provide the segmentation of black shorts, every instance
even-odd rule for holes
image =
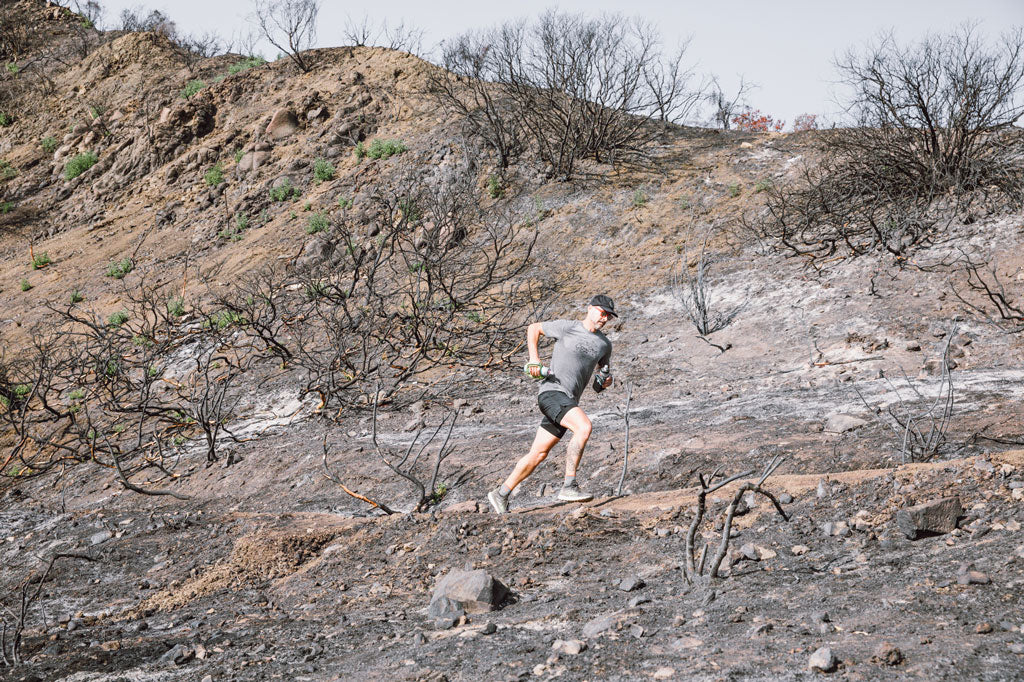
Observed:
[[[561,425],[562,418],[572,409],[579,405],[570,397],[560,391],[553,390],[543,392],[538,395],[538,404],[544,418],[539,426],[556,437],[562,438],[568,429]]]

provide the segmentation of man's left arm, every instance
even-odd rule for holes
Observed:
[[[600,392],[611,386],[613,382],[613,378],[611,374],[610,360],[611,354],[611,345],[609,344],[608,348],[604,355],[598,360],[598,372],[594,375],[593,388],[596,392]]]

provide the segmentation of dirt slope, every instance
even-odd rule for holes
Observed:
[[[0,601],[8,624],[22,584],[58,552],[78,552],[95,559],[58,561],[27,616],[22,667],[0,669],[4,680],[214,680],[813,679],[807,659],[825,645],[839,658],[834,676],[852,679],[1018,679],[1024,675],[1024,545],[1021,335],[1005,334],[965,308],[953,292],[963,276],[938,268],[900,268],[869,258],[833,262],[821,271],[768,249],[740,226],[739,216],[760,206],[759,185],[792,175],[811,151],[814,136],[671,129],[645,169],[596,167],[575,183],[550,182],[524,163],[506,176],[506,191],[535,208],[541,236],[533,275],[568,274],[551,316],[577,316],[591,293],[608,292],[622,313],[611,331],[616,388],[583,398],[596,427],[579,478],[598,498],[584,505],[557,504],[562,447],[514,495],[512,515],[491,515],[484,498],[524,453],[538,421],[534,384],[513,371],[468,370],[459,375],[460,416],[441,478],[448,490],[432,511],[384,517],[324,477],[322,441],[349,488],[407,510],[413,494],[374,454],[367,414],[323,419],[282,370],[256,388],[232,427],[245,441],[224,445],[240,461],[231,467],[205,466],[202,443],[189,444],[177,480],[140,481],[192,496],[187,502],[125,492],[112,471],[91,465],[0,485]],[[413,172],[428,178],[465,162],[464,138],[422,96],[430,65],[407,54],[369,48],[319,50],[313,72],[301,75],[283,60],[228,73],[242,58],[216,57],[189,73],[156,36],[125,34],[56,76],[53,94],[26,90],[14,125],[0,129],[0,156],[17,172],[0,182],[0,200],[14,204],[0,219],[0,345],[13,354],[75,288],[104,316],[143,278],[203,295],[204,287],[229,287],[242,273],[270,262],[292,263],[306,251],[309,214],[359,217],[376,185]],[[787,522],[761,500],[737,519],[725,579],[688,586],[681,570],[699,473],[758,471],[776,454],[787,459],[765,487],[786,499]],[[693,216],[724,227],[714,241],[713,296],[724,306],[749,301],[733,325],[711,337],[724,353],[696,337],[670,281],[694,247]],[[955,402],[947,449],[932,463],[903,463],[885,411],[905,401],[922,410],[939,391],[938,360],[953,324]],[[939,263],[964,245],[989,258],[1012,287],[1020,287],[1024,215],[1000,215],[951,226],[950,239],[917,253],[919,264]],[[447,628],[426,614],[433,587],[450,569],[484,568],[511,588],[512,598],[499,609]],[[957,494],[965,512],[954,532],[910,541],[895,526],[898,509]],[[426,403],[415,411],[384,411],[379,430],[384,445],[402,449],[411,441],[410,419],[435,424],[450,404]],[[355,142],[400,138],[409,151],[386,160],[356,159]],[[631,386],[629,460],[623,496],[616,495],[623,459],[627,386]],[[63,179],[68,160],[94,150],[99,163],[74,180]],[[296,114],[296,130],[275,139],[266,127],[282,108]],[[132,256],[137,270],[121,282],[103,275],[110,261]],[[286,176],[300,196],[274,202],[268,190]],[[330,159],[335,179],[315,182],[313,159]],[[718,519],[732,494],[725,488],[710,500],[709,517]],[[186,261],[213,273],[205,284],[184,276]],[[484,204],[490,167],[475,167]],[[187,100],[179,93],[196,78],[206,85]],[[53,262],[33,271],[29,248]],[[240,214],[248,221],[238,240],[230,238]],[[212,186],[205,177],[216,166],[226,179]],[[39,143],[49,135],[59,146],[50,154]],[[715,546],[720,535],[710,527],[703,539]]]

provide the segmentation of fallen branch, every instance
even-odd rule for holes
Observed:
[[[342,482],[331,470],[328,464],[328,458],[329,450],[327,444],[327,435],[325,434],[323,441],[323,452],[322,461],[324,469],[326,473],[326,477],[340,487],[347,494],[380,510],[389,515],[396,513],[396,512],[384,504],[375,501],[348,488]]]
[[[623,458],[623,466],[616,494],[618,496],[622,495],[624,480],[627,474],[629,446],[629,408],[632,392],[632,383],[627,381],[627,394],[624,412],[625,428],[625,440]]]

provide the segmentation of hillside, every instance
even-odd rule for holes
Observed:
[[[260,64],[229,54],[184,66],[166,39],[153,34],[111,35],[83,58],[52,69],[49,85],[4,80],[12,120],[0,137],[0,322],[4,391],[51,362],[99,385],[121,372],[99,348],[124,324],[124,386],[143,386],[142,407],[108,422],[90,412],[101,393],[76,397],[53,379],[58,449],[19,424],[12,393],[0,437],[0,612],[5,628],[0,678],[16,680],[675,679],[1019,679],[1024,673],[1024,520],[1023,335],[1005,331],[961,299],[980,304],[955,256],[965,250],[995,266],[1012,299],[1024,281],[1024,214],[995,211],[956,216],[942,235],[903,262],[881,256],[795,258],[745,227],[764,205],[765,188],[793,178],[815,158],[817,133],[753,133],[661,125],[642,163],[586,163],[575,179],[557,181],[527,159],[501,170],[427,94],[434,66],[407,53],[368,47],[316,50],[309,74],[282,60]],[[511,514],[493,515],[485,498],[527,450],[538,422],[534,383],[523,376],[525,324],[540,317],[581,317],[592,294],[610,294],[620,315],[606,330],[613,344],[614,388],[582,398],[595,426],[578,477],[593,502],[558,503],[564,445],[513,494]],[[778,457],[782,463],[764,483],[787,518],[764,496],[746,494],[737,508],[719,579],[688,578],[687,538],[703,477],[754,472],[710,494],[696,543],[717,552],[726,509],[742,482],[754,482]],[[687,318],[675,277],[694,270],[708,225],[712,305],[720,311],[747,302],[729,326],[702,339]],[[449,571],[483,569],[510,590],[495,610],[438,611],[430,596]],[[426,481],[445,432],[449,449],[418,511],[415,487],[388,467],[434,432],[415,473]],[[940,447],[920,459],[901,451],[904,432],[891,414],[943,429]],[[48,28],[47,45],[72,40],[75,17],[23,0],[14,4]],[[908,509],[956,496],[958,506],[928,532],[907,532]],[[467,303],[451,315],[426,275],[457,284]],[[20,665],[9,659],[25,594]],[[68,163],[89,152],[96,162],[73,178]],[[393,153],[367,154],[374,141],[395,143]],[[152,407],[158,426],[131,420]],[[60,346],[93,325],[82,346]],[[823,646],[836,657],[812,670]],[[399,513],[386,514],[356,496],[383,503]],[[479,279],[488,264],[507,276]],[[628,427],[628,469],[619,492]],[[392,392],[372,410],[381,385]]]

